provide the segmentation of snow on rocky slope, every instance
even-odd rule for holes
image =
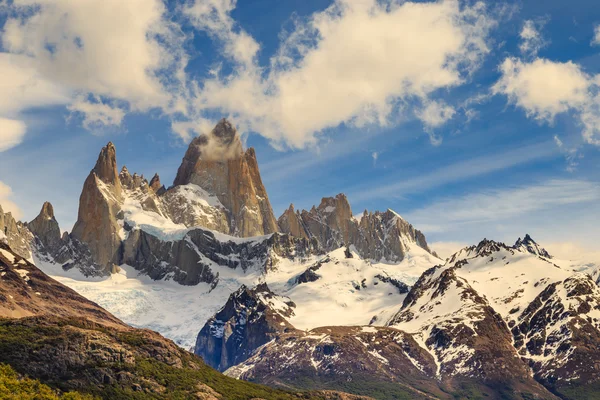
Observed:
[[[381,316],[375,324],[385,324],[386,316],[394,312],[406,295],[406,291],[399,289],[400,284],[410,285],[416,281],[421,272],[433,266],[438,259],[419,248],[409,252],[403,262],[396,264],[373,263],[361,259],[353,252],[353,258],[346,258],[345,247],[326,254],[294,259],[281,258],[274,269],[266,270],[260,265],[245,270],[211,262],[211,267],[219,276],[218,285],[212,288],[210,283],[202,282],[195,285],[182,285],[173,280],[171,274],[156,280],[128,265],[120,265],[118,273],[102,277],[86,277],[76,269],[65,271],[61,266],[41,258],[36,258],[36,263],[44,272],[105,308],[127,323],[137,327],[145,327],[156,331],[186,348],[194,347],[198,332],[210,317],[223,307],[229,296],[243,285],[252,288],[262,282],[267,283],[273,292],[290,298],[296,305],[293,316],[288,317],[289,322],[300,329],[310,329],[325,325],[368,325],[376,314]],[[315,281],[298,283],[298,277],[316,265],[320,265]],[[231,240],[241,243],[260,243],[265,237],[243,239],[220,235],[219,239],[226,243]]]

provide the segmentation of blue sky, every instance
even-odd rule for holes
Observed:
[[[116,144],[119,164],[150,177],[157,171],[166,185],[171,183],[190,138],[207,130],[222,116],[237,124],[247,146],[255,146],[264,182],[277,216],[292,202],[299,208],[308,208],[324,197],[346,192],[355,211],[393,208],[442,247],[476,242],[485,237],[511,242],[528,231],[541,242],[593,252],[600,238],[600,152],[600,10],[592,0],[462,2],[457,1],[409,2],[362,0],[261,0],[119,1],[16,0],[0,2],[2,18],[0,72],[0,204],[20,214],[25,221],[34,218],[45,199],[53,203],[61,226],[69,230],[76,218],[79,193],[101,147],[111,140]]]

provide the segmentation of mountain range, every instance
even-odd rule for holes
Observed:
[[[76,224],[70,233],[62,233],[50,203],[44,203],[38,217],[27,223],[19,222],[0,208],[1,274],[0,280],[1,346],[18,350],[3,352],[0,360],[25,375],[63,391],[78,390],[107,398],[139,394],[188,398],[239,398],[235,378],[276,388],[248,384],[244,388],[262,398],[344,398],[345,392],[377,399],[436,398],[594,399],[600,388],[600,267],[556,259],[527,234],[511,245],[485,239],[442,260],[428,245],[425,235],[393,210],[354,213],[345,194],[327,197],[309,210],[296,210],[293,204],[277,219],[273,212],[253,148],[245,150],[233,124],[224,119],[208,134],[192,139],[171,186],[165,187],[156,173],[151,180],[118,166],[116,147],[110,142],[103,149],[83,185]],[[169,386],[167,377],[176,377],[176,387]],[[202,389],[188,383],[201,382]]]

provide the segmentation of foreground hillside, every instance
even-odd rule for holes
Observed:
[[[6,382],[11,379],[25,395],[33,389],[40,396],[49,390],[34,381],[19,381],[13,372],[36,379],[60,393],[73,391],[107,399],[248,399],[254,398],[275,399],[316,399],[335,398],[336,394],[297,394],[276,390],[229,378],[209,367],[194,355],[185,351],[155,332],[128,327],[98,306],[45,275],[32,264],[17,255],[5,243],[0,243],[0,363],[11,365],[2,369]],[[70,393],[66,398],[80,398]]]

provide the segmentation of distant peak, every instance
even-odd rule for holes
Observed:
[[[513,247],[514,249],[526,252],[549,259],[553,257],[543,248],[539,246],[537,242],[535,242],[529,234],[526,234],[523,239],[519,238],[518,239]]]
[[[151,180],[149,185],[152,190],[156,192],[162,187],[158,173],[155,173]]]

